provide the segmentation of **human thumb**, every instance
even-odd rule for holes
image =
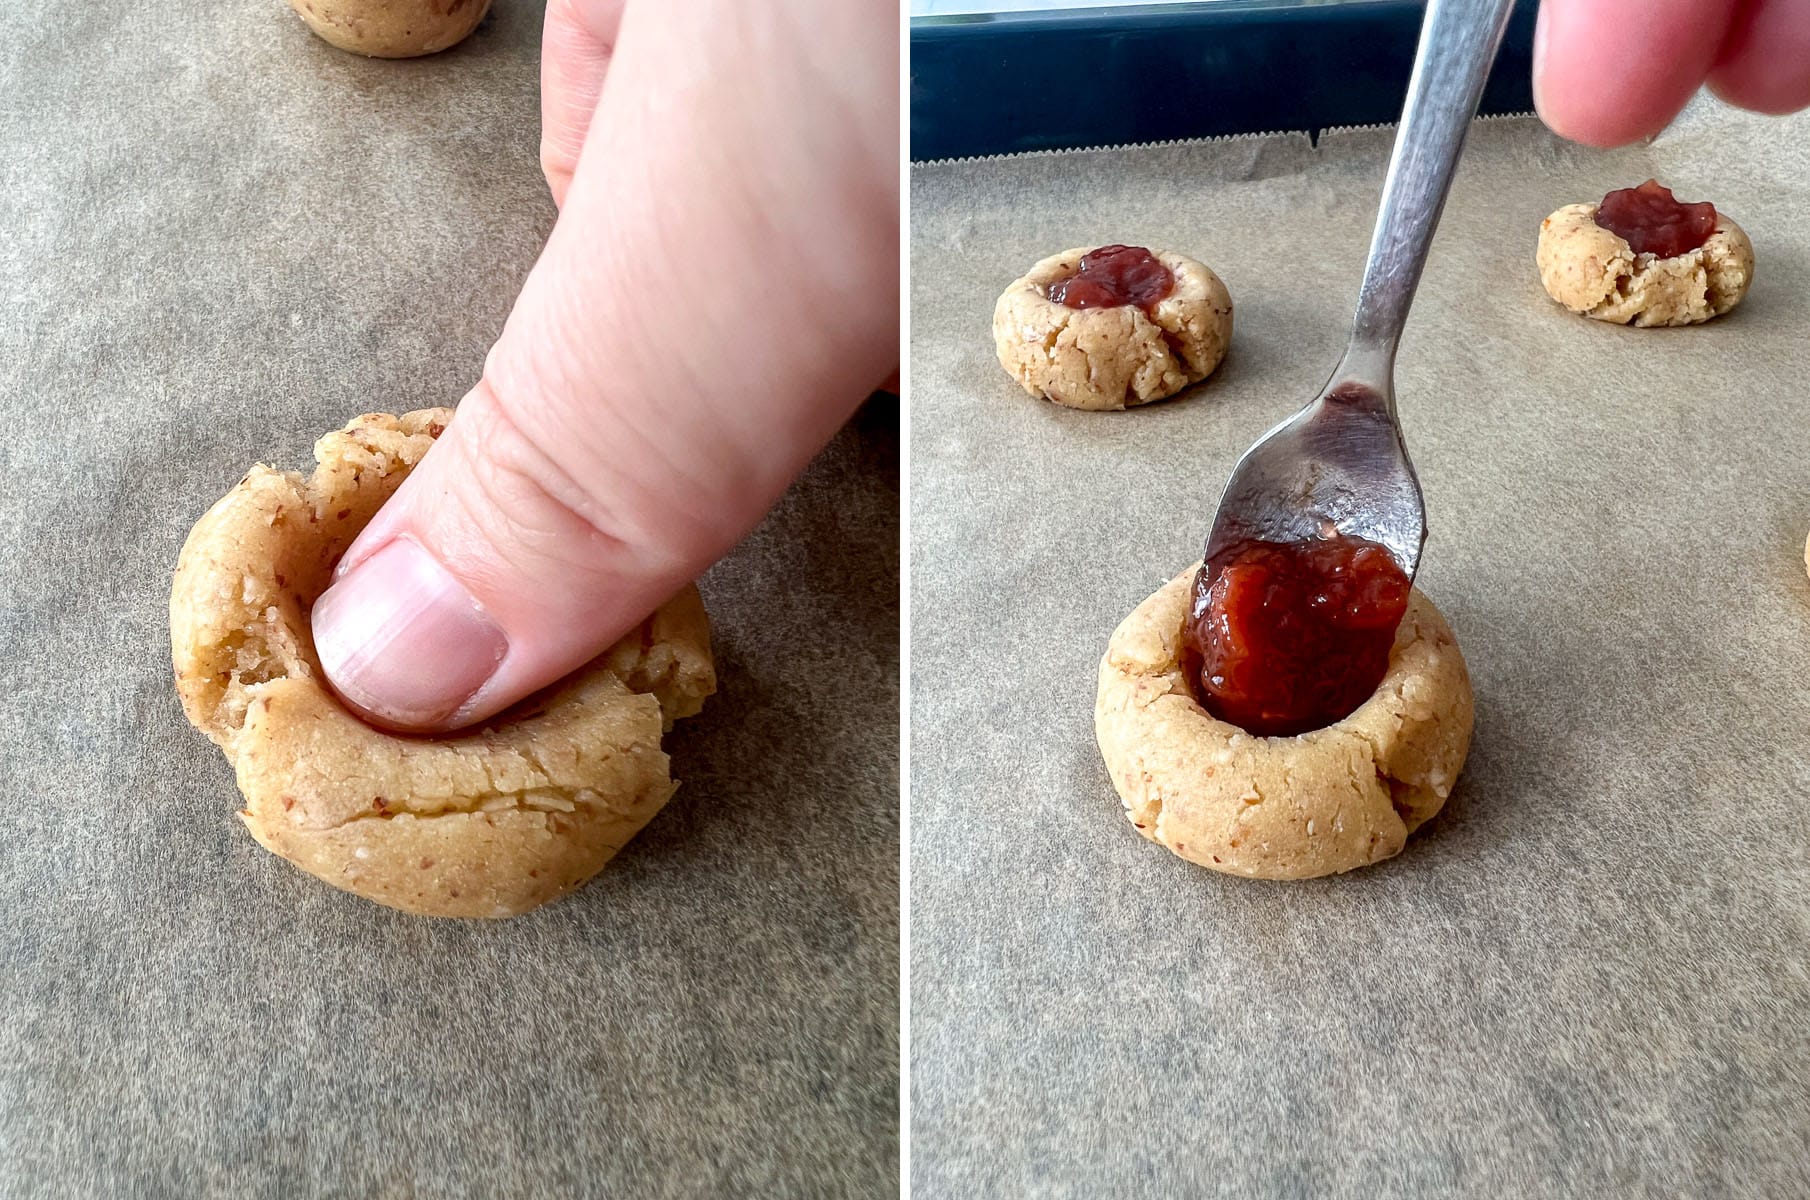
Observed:
[[[312,615],[317,654],[340,697],[375,721],[395,728],[439,732],[479,721],[590,660],[740,540],[873,386],[898,364],[896,88],[885,85],[893,39],[860,32],[885,23],[838,19],[840,4],[788,3],[668,8],[665,19],[629,5],[610,75],[558,222],[474,388],[434,447],[348,551]],[[644,96],[660,96],[658,122],[648,118]],[[798,38],[796,26],[813,24],[821,38]]]

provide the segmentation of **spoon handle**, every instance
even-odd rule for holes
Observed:
[[[1514,0],[1430,0],[1380,205],[1379,213],[1357,305],[1349,359],[1370,359],[1383,373],[1380,382],[1385,383],[1468,128],[1505,30]]]

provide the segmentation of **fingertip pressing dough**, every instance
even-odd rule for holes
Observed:
[[[428,55],[447,49],[468,37],[487,13],[491,0],[289,0],[292,6],[314,33],[336,47],[367,56],[385,58],[404,58]]]
[[[1715,227],[1701,247],[1668,257],[1634,253],[1627,240],[1595,223],[1596,204],[1581,203],[1564,206],[1542,221],[1536,257],[1541,281],[1550,297],[1572,311],[1602,321],[1646,327],[1697,324],[1729,311],[1740,302],[1752,281],[1755,252],[1746,234],[1733,220],[1718,212]]]
[[[1180,254],[1153,249],[1149,252],[1174,275],[1174,289],[1147,312],[1134,304],[1074,310],[1047,297],[1050,285],[1073,274],[1092,247],[1081,247],[1043,259],[1007,288],[995,305],[993,330],[997,359],[1027,392],[1068,407],[1092,410],[1118,410],[1171,396],[1208,376],[1224,358],[1232,331],[1233,305],[1225,285],[1210,268]]]
[[[593,662],[472,731],[436,738],[395,735],[375,729],[349,713],[324,685],[308,617],[341,554],[444,429],[453,412],[434,408],[404,415],[368,414],[319,440],[312,476],[256,466],[196,524],[182,551],[171,591],[171,629],[177,689],[188,719],[226,752],[245,800],[240,816],[258,843],[332,885],[408,912],[437,916],[504,917],[525,912],[582,885],[658,812],[676,788],[660,738],[674,720],[696,713],[715,686],[706,615],[696,589],[689,586]]]
[[[1114,631],[1100,666],[1095,718],[1098,743],[1128,817],[1140,833],[1189,861],[1221,872],[1266,879],[1302,879],[1353,870],[1399,854],[1409,835],[1443,808],[1468,754],[1474,711],[1470,679],[1454,636],[1435,606],[1416,589],[1397,635],[1387,675],[1367,703],[1329,727],[1292,737],[1257,737],[1211,716],[1195,701],[1179,661],[1182,627],[1197,563],[1147,598]]]

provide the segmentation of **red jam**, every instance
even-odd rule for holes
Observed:
[[[1718,216],[1712,203],[1685,203],[1675,200],[1670,190],[1650,179],[1637,187],[1610,191],[1598,206],[1595,218],[1597,224],[1623,238],[1636,254],[1651,254],[1662,258],[1675,256],[1701,247],[1715,229]]]
[[[1049,299],[1074,309],[1104,308],[1135,304],[1147,312],[1173,291],[1173,274],[1145,248],[1111,244],[1092,251],[1081,259],[1076,272],[1050,285],[1047,292]]]
[[[1327,539],[1290,544],[1255,540],[1234,543],[1204,564],[1195,581],[1190,613],[1183,625],[1183,664],[1199,702],[1213,715],[1259,736],[1289,736],[1328,726],[1350,714],[1371,696],[1387,671],[1396,631],[1408,604],[1411,582],[1385,546],[1359,538],[1336,535]]]

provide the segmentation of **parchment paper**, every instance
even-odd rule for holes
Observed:
[[[897,1189],[898,405],[872,401],[755,535],[701,582],[715,627],[721,693],[669,739],[679,794],[596,882],[573,898],[511,923],[433,923],[335,892],[256,847],[232,814],[240,804],[226,760],[182,719],[170,682],[166,597],[187,527],[256,460],[306,468],[314,438],[362,411],[453,403],[470,385],[554,217],[537,165],[539,5],[505,0],[468,43],[442,57],[397,64],[358,59],[314,39],[281,0],[51,2],[0,6],[0,730],[0,1197],[250,1197],[889,1196]]]
[[[1451,804],[1395,861],[1342,878],[1280,885],[1216,876],[1143,841],[1125,821],[1092,739],[1095,668],[1111,629],[1142,598],[1197,556],[1235,456],[1319,389],[1342,349],[1392,138],[1388,129],[1329,134],[924,165],[912,174],[912,1163],[917,1196],[1769,1196],[1810,1195],[1810,653],[1810,426],[1803,379],[1810,364],[1810,118],[1765,119],[1702,106],[1652,144],[1607,154],[1562,144],[1525,117],[1476,125],[1400,353],[1397,388],[1433,531],[1418,581],[1448,616],[1468,657],[1479,705],[1474,750]],[[1113,240],[1194,254],[1223,275],[1237,306],[1232,351],[1218,375],[1178,400],[1125,414],[1070,412],[1025,396],[994,361],[988,322],[996,294],[1043,254]],[[1732,316],[1693,330],[1630,330],[1573,317],[1546,299],[1532,263],[1539,222],[1552,209],[1657,175],[1687,199],[1710,198],[1747,228],[1758,250],[1757,283]]]

